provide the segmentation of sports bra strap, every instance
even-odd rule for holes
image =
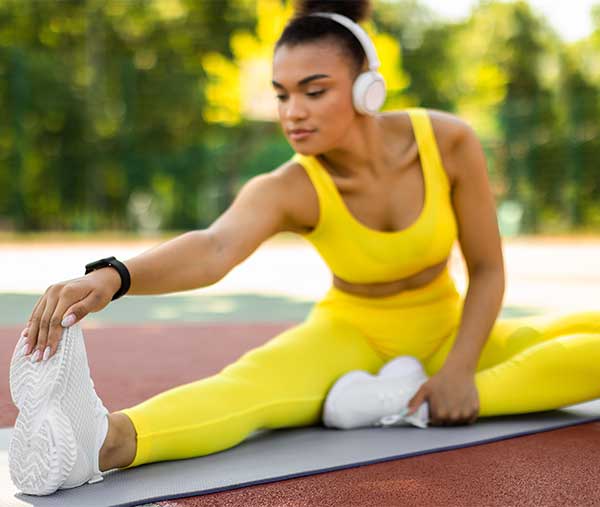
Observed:
[[[425,159],[424,163],[433,174],[432,175],[436,182],[440,182],[445,188],[445,190],[449,190],[450,184],[447,174],[443,166],[440,154],[430,118],[425,108],[408,108],[406,110],[411,118],[413,127],[419,150],[420,158]]]

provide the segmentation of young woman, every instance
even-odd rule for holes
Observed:
[[[381,77],[368,71],[376,69],[376,55],[355,22],[366,18],[369,2],[299,1],[298,11],[276,43],[273,61],[273,86],[277,94],[281,127],[297,155],[280,167],[251,179],[241,190],[230,208],[207,229],[189,232],[120,264],[117,260],[93,263],[87,276],[51,285],[36,305],[11,363],[11,393],[21,411],[9,452],[12,479],[25,492],[39,495],[101,479],[101,471],[215,453],[240,443],[256,429],[320,424],[327,394],[338,379],[353,371],[376,373],[389,361],[404,354],[418,359],[429,376],[407,404],[411,413],[428,402],[431,425],[474,423],[477,417],[552,409],[600,397],[600,311],[559,316],[497,320],[505,288],[501,244],[482,148],[472,129],[463,120],[444,112],[415,109],[377,113],[383,94]],[[109,414],[92,390],[80,327],[73,324],[123,294],[160,294],[213,285],[252,253],[263,241],[281,231],[298,232],[314,245],[332,270],[332,286],[323,299],[315,304],[305,321],[246,354],[216,375],[171,389],[132,407]],[[22,377],[53,379],[56,387],[36,396],[55,397],[61,408],[51,417],[28,409]],[[469,272],[469,290],[462,300],[448,271],[448,254],[458,238]],[[29,478],[20,470],[26,460],[36,459],[40,473]],[[25,441],[38,441],[55,450],[32,455]],[[45,427],[34,431],[29,419],[46,419]],[[76,425],[73,406],[90,421]],[[346,16],[342,18],[314,14],[333,11]],[[59,443],[72,452],[58,452]],[[52,421],[71,421],[63,427]]]

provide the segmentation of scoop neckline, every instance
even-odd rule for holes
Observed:
[[[332,177],[319,159],[315,156],[310,156],[318,166],[325,174],[326,179],[333,190],[342,208],[346,214],[354,224],[370,233],[388,236],[392,236],[405,234],[418,226],[424,219],[428,207],[430,190],[429,185],[428,171],[426,167],[426,163],[421,155],[422,151],[418,136],[417,137],[415,126],[410,112],[409,116],[411,123],[414,137],[417,143],[419,158],[419,164],[421,167],[421,173],[423,177],[424,193],[423,203],[418,217],[410,224],[406,227],[402,229],[391,231],[382,231],[369,227],[355,217],[347,206]]]

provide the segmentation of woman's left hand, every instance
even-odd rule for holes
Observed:
[[[472,424],[477,419],[479,411],[479,398],[474,379],[474,373],[457,370],[443,368],[430,378],[419,389],[408,403],[409,411],[407,415],[412,414],[423,402],[428,401],[429,405],[429,417],[431,425],[451,425]]]

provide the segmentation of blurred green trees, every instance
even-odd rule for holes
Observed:
[[[89,231],[104,229],[152,230],[201,228],[210,224],[229,204],[243,182],[254,175],[271,170],[293,154],[274,117],[275,99],[269,85],[272,47],[292,10],[283,0],[71,0],[0,0],[0,229]],[[365,25],[376,43],[390,89],[386,110],[418,105],[453,112],[473,124],[486,150],[493,188],[500,210],[522,210],[522,231],[531,232],[600,229],[600,140],[598,121],[600,110],[600,8],[594,12],[595,33],[575,44],[565,44],[526,2],[482,1],[464,23],[441,23],[416,0],[376,0],[373,21]]]

